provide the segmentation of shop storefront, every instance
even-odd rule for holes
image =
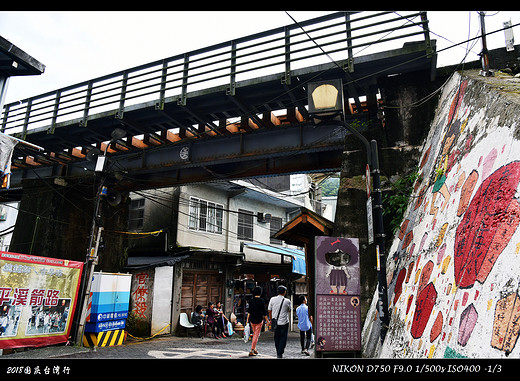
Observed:
[[[233,307],[232,311],[238,325],[239,332],[245,321],[248,304],[253,297],[252,292],[255,286],[260,286],[262,290],[261,298],[265,300],[266,306],[271,298],[277,295],[276,291],[279,285],[284,285],[288,288],[287,297],[292,300],[297,296],[296,289],[302,293],[306,293],[306,288],[301,286],[303,278],[305,280],[305,255],[303,251],[295,249],[265,245],[245,243],[242,247],[245,257],[244,264],[238,268],[234,276],[233,289]],[[252,259],[259,255],[263,256],[264,262],[256,262]],[[265,260],[266,255],[271,258],[271,262],[266,263]]]
[[[225,307],[225,311],[232,311],[232,287],[233,271],[242,261],[242,254],[237,254],[190,249],[188,253],[181,256],[156,258],[146,257],[128,259],[130,264],[127,268],[133,275],[133,284],[131,294],[131,312],[150,323],[150,335],[160,332],[176,332],[180,314],[185,312],[189,317],[197,305],[201,305],[205,309],[209,301],[214,302],[221,301]]]

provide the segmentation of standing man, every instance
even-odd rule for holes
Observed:
[[[279,286],[277,291],[278,295],[270,299],[268,306],[269,319],[272,321],[273,317],[277,320],[277,326],[275,330],[274,337],[275,345],[277,354],[277,358],[282,358],[287,341],[289,325],[289,314],[292,308],[292,304],[290,300],[285,297],[287,289],[285,286]]]

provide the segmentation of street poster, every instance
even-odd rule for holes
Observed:
[[[74,261],[0,251],[0,349],[26,347],[38,347],[62,343],[68,340],[80,285],[83,263]]]
[[[360,297],[359,241],[357,238],[345,238],[318,236],[315,241],[316,249],[316,350],[325,352],[344,351],[361,351],[361,322]]]

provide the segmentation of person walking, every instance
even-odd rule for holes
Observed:
[[[277,358],[282,358],[286,346],[289,326],[289,314],[292,308],[292,304],[290,300],[285,297],[287,289],[285,286],[279,286],[277,290],[278,295],[270,299],[268,307],[269,318],[273,323],[273,317],[276,319],[276,328],[274,334],[274,338],[277,355]],[[273,310],[275,314],[273,315]]]
[[[246,325],[250,323],[252,328],[253,333],[251,349],[248,356],[256,356],[258,352],[256,348],[261,331],[264,320],[267,324],[269,323],[268,316],[264,300],[260,297],[262,293],[262,289],[259,285],[252,290],[253,298],[249,304],[248,312],[247,316]]]
[[[309,314],[306,297],[302,294],[299,299],[300,303],[299,307],[297,307],[296,312],[298,319],[298,327],[300,331],[300,340],[302,351],[301,353],[310,357],[310,353],[308,351],[311,343],[312,333],[312,326],[313,318]]]

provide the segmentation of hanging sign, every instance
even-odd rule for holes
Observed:
[[[371,183],[370,168],[368,164],[366,164],[366,183],[367,199],[370,199],[371,193]]]
[[[68,340],[80,285],[83,263],[74,261],[6,252],[0,252],[0,349],[24,347],[38,347],[62,343]]]
[[[319,236],[315,240],[316,250],[316,343],[316,350],[329,352],[338,351],[361,351],[361,322],[360,297],[359,241],[357,238],[343,238]]]
[[[369,198],[366,203],[367,219],[368,242],[369,245],[374,243],[374,238],[373,219],[373,215],[372,200],[373,199]]]

